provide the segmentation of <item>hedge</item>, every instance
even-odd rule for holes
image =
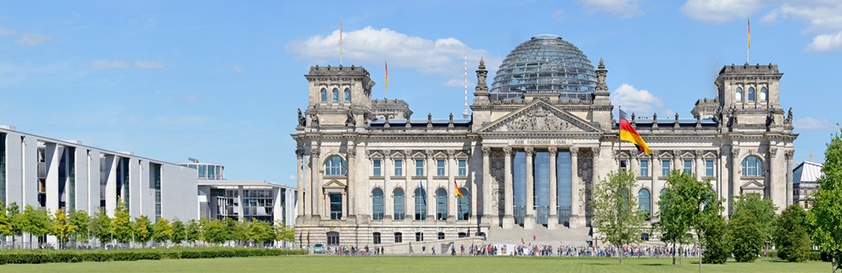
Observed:
[[[174,248],[170,249],[141,249],[119,250],[60,250],[0,251],[0,265],[8,263],[17,264],[66,263],[71,262],[96,262],[119,261],[154,260],[169,259],[191,259],[237,257],[295,255],[306,255],[308,251],[302,250],[267,249],[254,248]]]

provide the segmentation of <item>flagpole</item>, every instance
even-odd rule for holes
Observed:
[[[339,41],[339,55],[340,53],[339,59],[339,63],[341,67],[342,65],[343,45],[343,41],[342,37],[343,37],[342,31],[343,33],[342,20],[340,15],[340,22]]]

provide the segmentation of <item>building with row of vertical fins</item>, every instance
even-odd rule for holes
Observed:
[[[624,168],[638,174],[636,192],[641,209],[650,213],[649,222],[657,222],[659,194],[664,190],[668,173],[675,169],[695,175],[700,180],[711,179],[718,196],[724,200],[727,215],[733,211],[733,202],[739,195],[758,194],[782,208],[792,203],[793,131],[791,110],[786,112],[779,102],[781,74],[776,65],[724,65],[714,82],[717,98],[697,100],[691,118],[631,115],[631,123],[654,151],[650,156],[639,152],[631,144],[620,145],[618,121],[611,115],[615,107],[609,99],[606,65],[600,60],[596,69],[582,51],[557,35],[538,35],[516,47],[502,63],[489,89],[485,64],[481,60],[476,71],[477,80],[469,119],[415,116],[403,100],[372,100],[371,92],[374,84],[367,69],[356,66],[313,66],[306,75],[309,97],[305,111],[299,110],[297,127],[291,136],[297,143],[298,180],[297,237],[303,247],[322,241],[330,245],[383,245],[388,253],[402,253],[421,246],[480,243],[518,243],[531,236],[544,244],[586,244],[593,240],[589,210],[594,185],[612,171]],[[463,197],[454,193],[457,186]]]

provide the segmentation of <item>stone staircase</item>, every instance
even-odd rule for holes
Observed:
[[[526,244],[539,245],[550,245],[554,246],[563,245],[577,246],[582,245],[586,245],[592,238],[589,234],[591,228],[585,227],[572,229],[562,226],[552,230],[542,226],[535,227],[534,229],[525,229],[519,226],[509,229],[503,229],[499,227],[492,227],[488,230],[486,243],[495,244],[521,244],[521,238]]]

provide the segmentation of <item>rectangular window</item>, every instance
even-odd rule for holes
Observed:
[[[459,159],[461,160],[458,160],[458,175],[461,176],[466,176],[467,174],[467,161],[463,159]]]
[[[709,177],[713,177],[714,175],[714,161],[709,159],[707,160],[705,160],[706,176]]]
[[[639,175],[644,177],[648,177],[649,175],[649,160],[647,159],[641,159],[640,162],[640,166]]]
[[[692,160],[688,159],[684,159],[686,160],[683,160],[683,170],[684,174],[691,174],[693,173],[692,168]]]
[[[403,161],[399,159],[398,160],[394,160],[394,175],[397,176],[403,176],[402,169],[403,171]]]
[[[418,176],[424,176],[424,160],[422,159],[417,159],[419,160],[415,160],[415,175]]]
[[[628,163],[626,159],[620,159],[619,162],[619,170],[624,170],[624,171],[628,169]]]
[[[372,163],[373,167],[373,176],[381,176],[381,160],[379,159],[374,159]]]
[[[341,220],[342,218],[342,195],[340,194],[329,194],[330,208],[330,214],[331,220]]]
[[[397,243],[402,243],[402,233],[398,232],[396,233],[394,233],[394,242]]]
[[[670,173],[670,163],[669,159],[664,159],[666,160],[662,160],[662,177],[668,177]]]
[[[443,232],[439,232],[438,235],[438,239],[440,240],[444,240],[445,238],[445,233]]]
[[[445,176],[445,160],[439,159],[440,160],[436,160],[437,168],[437,176]]]
[[[376,244],[381,244],[381,233],[377,232],[374,232],[373,235],[373,244],[378,245]]]
[[[415,235],[416,238],[416,242],[419,242],[424,240],[424,236],[422,235],[425,235],[421,232],[416,232]]]

